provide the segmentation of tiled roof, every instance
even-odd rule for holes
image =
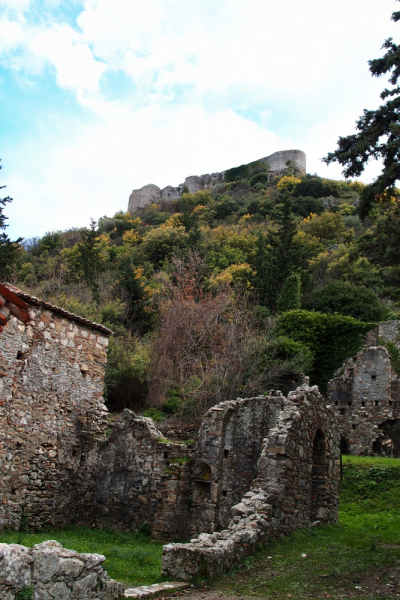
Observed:
[[[104,325],[93,322],[85,318],[70,312],[49,302],[47,302],[24,292],[8,283],[2,284],[17,296],[29,304],[41,307],[52,311],[62,315],[69,319],[73,320],[86,325],[94,329],[96,329],[108,335],[112,335],[113,334],[112,330],[104,326]]]

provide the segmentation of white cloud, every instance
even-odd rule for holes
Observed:
[[[23,39],[23,30],[20,24],[15,21],[11,21],[6,18],[0,19],[0,35],[1,47],[3,52],[8,52],[20,45]]]
[[[91,50],[87,44],[81,42],[81,37],[72,28],[65,26],[54,26],[36,35],[31,45],[31,49],[37,57],[50,64],[55,68],[57,83],[61,88],[69,88],[75,90],[79,99],[85,93],[95,94],[98,89],[99,81],[106,67],[104,63],[95,60]]]

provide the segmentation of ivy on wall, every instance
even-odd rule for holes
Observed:
[[[377,323],[366,323],[350,317],[337,314],[328,314],[303,310],[293,310],[280,315],[277,320],[277,334],[290,338],[305,345],[313,355],[313,364],[309,374],[312,385],[318,385],[322,393],[326,393],[328,381],[334,376],[334,371],[339,368],[346,359],[356,353],[361,349],[366,332],[375,327]]]

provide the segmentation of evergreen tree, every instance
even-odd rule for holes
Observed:
[[[123,324],[130,332],[138,332],[143,334],[151,331],[155,323],[155,310],[151,306],[151,292],[143,275],[143,269],[135,267],[128,259],[120,266],[119,273],[119,278],[115,290],[117,297],[121,297],[125,302],[127,307],[122,319]]]
[[[100,250],[96,242],[96,238],[98,237],[98,233],[96,230],[96,223],[92,218],[90,229],[82,229],[80,233],[81,237],[81,241],[77,244],[78,262],[82,272],[84,280],[90,288],[94,302],[97,304],[99,303],[99,287],[98,276],[102,269],[102,264]]]
[[[364,110],[364,114],[357,122],[357,129],[359,133],[339,138],[337,150],[323,159],[327,164],[338,162],[344,167],[343,174],[347,177],[358,177],[363,171],[370,158],[381,158],[383,162],[383,171],[374,182],[361,190],[360,215],[365,217],[376,200],[383,197],[393,195],[396,182],[400,179],[400,86],[396,85],[400,77],[400,45],[393,44],[393,38],[388,38],[382,46],[386,51],[383,57],[369,61],[369,69],[373,76],[379,77],[390,73],[389,83],[394,86],[391,90],[385,89],[381,94],[381,99],[386,101],[376,110]],[[392,20],[396,22],[400,20],[400,11],[392,13]]]
[[[22,239],[22,238],[12,241],[4,231],[9,226],[5,223],[8,219],[4,214],[4,207],[9,203],[13,201],[8,195],[7,197],[0,199],[0,230],[4,230],[0,235],[0,282],[9,279],[16,260],[16,251]],[[0,189],[3,189],[7,186],[0,186]],[[0,164],[0,170],[2,167]]]
[[[285,281],[298,267],[300,258],[300,253],[294,238],[297,231],[296,223],[291,208],[291,200],[287,194],[282,194],[282,203],[277,206],[274,220],[280,225],[277,229],[266,233],[259,231],[256,243],[256,254],[254,260],[254,266],[257,273],[254,284],[259,296],[260,303],[275,311],[278,299]]]
[[[301,282],[300,275],[296,273],[289,276],[285,281],[278,299],[277,303],[277,307],[279,312],[286,312],[292,310],[301,309]]]

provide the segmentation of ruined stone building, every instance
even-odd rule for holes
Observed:
[[[333,523],[337,521],[338,498],[337,494],[339,449],[335,413],[327,406],[317,387],[309,388],[306,384],[284,397],[281,393],[272,391],[269,396],[221,404],[211,409],[206,418],[207,424],[201,435],[193,466],[193,505],[189,511],[190,532],[200,523],[202,533],[186,543],[164,545],[163,560],[163,574],[187,581],[199,576],[213,577],[229,570],[264,543],[318,521],[322,523]],[[236,435],[235,416],[251,425],[251,419],[257,414],[268,423],[266,438],[245,441],[246,424]],[[232,503],[242,494],[241,500],[232,506],[226,501],[230,487]],[[251,474],[247,470],[252,451],[257,461],[253,463]],[[231,453],[235,459],[229,464]]]
[[[377,328],[370,331],[366,337],[365,346],[356,356],[349,358],[328,385],[328,401],[338,415],[341,438],[341,448],[343,453],[366,455],[382,454],[387,456],[400,457],[400,378],[391,362],[388,350],[383,344],[400,348],[400,324],[397,320],[379,324]]]
[[[169,576],[187,580],[199,575],[211,576],[225,571],[255,549],[257,545],[316,521],[335,522],[337,515],[337,481],[339,442],[335,414],[315,387],[305,384],[285,396],[280,392],[217,404],[206,413],[195,441],[165,438],[152,420],[126,410],[106,435],[107,411],[102,398],[109,329],[10,287],[0,286],[0,313],[4,327],[0,333],[1,370],[0,389],[0,526],[19,528],[23,523],[33,528],[70,523],[135,531],[145,527],[155,539],[191,541],[185,544],[169,544],[164,551],[163,569]]]
[[[4,327],[0,333],[0,527],[18,527],[23,519],[32,527],[40,527],[51,524],[63,525],[75,517],[81,519],[91,510],[97,467],[99,445],[107,425],[107,410],[103,402],[103,386],[109,329],[9,287],[0,286],[1,316]]]
[[[162,189],[153,184],[149,184],[139,189],[133,190],[130,196],[128,206],[128,212],[133,215],[137,210],[160,200],[172,200],[181,197],[183,190],[186,188],[192,193],[205,189],[209,189],[225,181],[225,175],[226,171],[198,176],[192,176],[186,177],[184,182],[176,187],[168,186]],[[305,153],[299,150],[288,150],[274,153],[271,155],[258,160],[269,166],[270,176],[286,174],[289,165],[291,165],[295,172],[301,174],[306,174],[306,157]]]

